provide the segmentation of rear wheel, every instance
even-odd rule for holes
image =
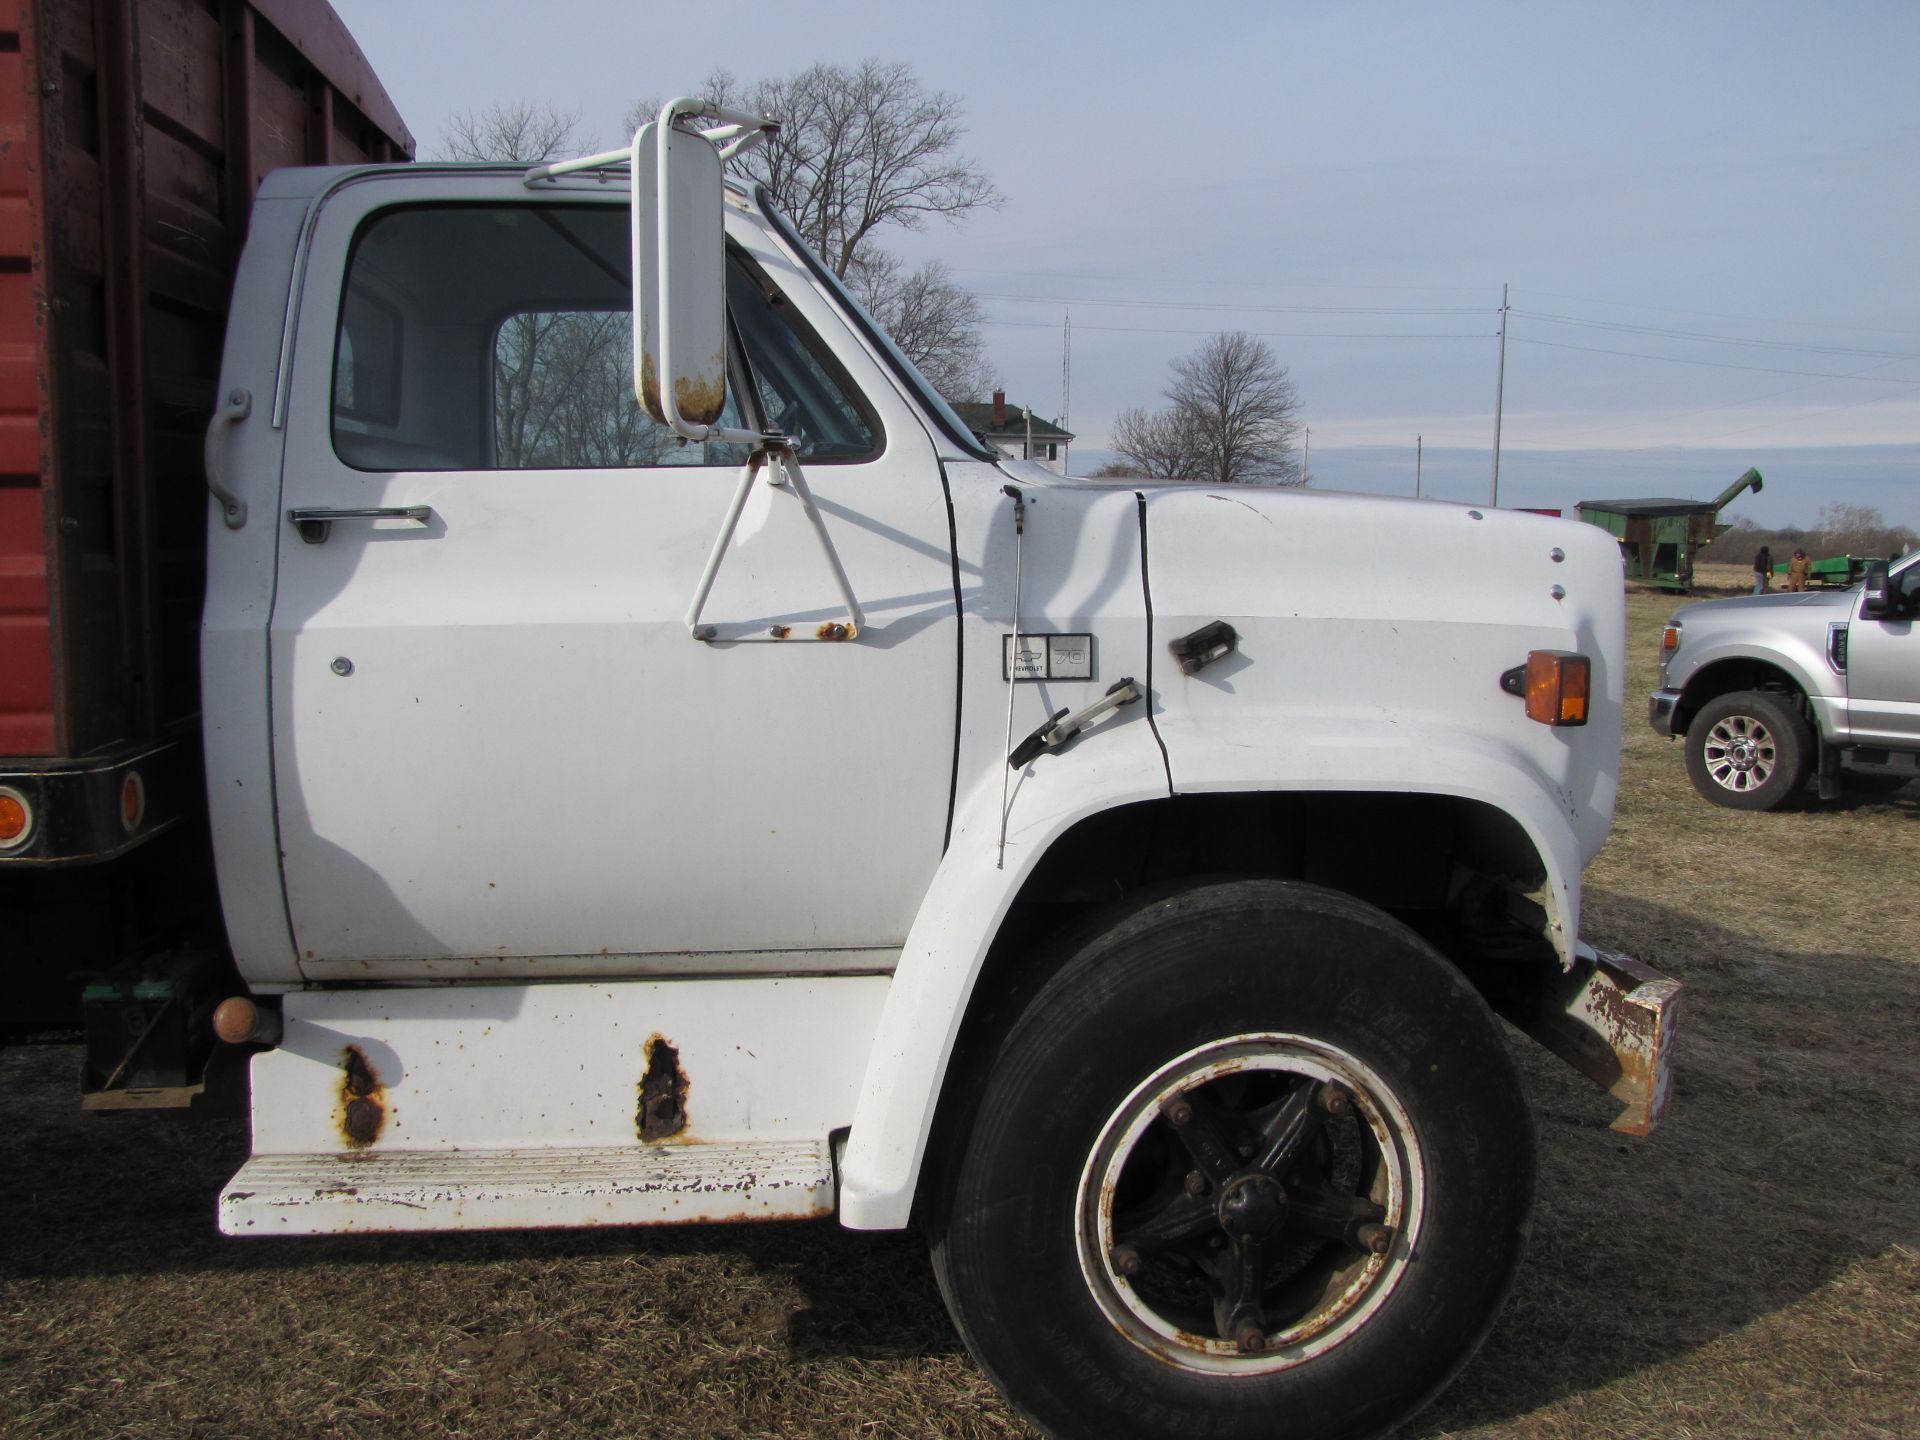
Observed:
[[[1698,794],[1719,805],[1744,810],[1771,810],[1779,807],[1804,785],[1812,755],[1812,737],[1808,725],[1788,699],[1765,691],[1743,691],[1722,695],[1704,705],[1689,725],[1685,740],[1688,775]]]
[[[1386,916],[1343,895],[1289,882],[1246,881],[1200,887],[1128,912],[1072,951],[995,1049],[934,1230],[935,1271],[967,1344],[1016,1407],[1053,1436],[1355,1437],[1376,1434],[1412,1413],[1466,1361],[1493,1320],[1522,1250],[1533,1180],[1532,1125],[1502,1036],[1483,1002],[1440,955]]]

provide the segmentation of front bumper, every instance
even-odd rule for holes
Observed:
[[[1680,692],[1662,689],[1655,691],[1649,696],[1648,711],[1648,723],[1658,734],[1671,737],[1677,733],[1674,727],[1674,715],[1681,696]]]
[[[1604,1089],[1624,1106],[1610,1128],[1630,1135],[1647,1136],[1660,1121],[1671,1095],[1675,1038],[1680,1017],[1681,983],[1622,953],[1591,950],[1583,945],[1572,969],[1534,994],[1530,1007],[1508,1016],[1525,1032]]]

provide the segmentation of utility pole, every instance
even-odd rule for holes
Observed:
[[[1303,427],[1304,439],[1304,445],[1301,483],[1303,487],[1310,484],[1310,442],[1311,434],[1310,427]]]
[[[1493,452],[1492,490],[1490,505],[1497,508],[1504,378],[1504,364],[1508,319],[1508,285],[1503,283],[1503,292],[1501,314],[1498,378],[1496,392],[1496,423]]]
[[[1071,345],[1070,309],[1063,313],[1062,397],[1059,424],[1062,431],[1070,431]],[[1070,439],[1063,443],[1061,458],[1062,464],[1061,471],[1062,475],[1070,473],[1070,465],[1066,462],[1071,443]]]
[[[1423,436],[1416,434],[1416,483],[1415,498],[1421,498],[1421,475],[1423,448]]]

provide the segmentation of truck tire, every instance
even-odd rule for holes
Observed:
[[[1483,1000],[1439,953],[1383,913],[1336,892],[1283,880],[1209,883],[1127,909],[1067,946],[1058,969],[987,1053],[971,1119],[950,1146],[944,1189],[930,1223],[935,1273],[960,1332],[982,1367],[1025,1418],[1053,1437],[1286,1436],[1293,1440],[1343,1440],[1378,1434],[1415,1412],[1463,1366],[1493,1323],[1523,1251],[1535,1180],[1532,1121],[1502,1034]]]
[[[1724,694],[1703,705],[1686,731],[1685,750],[1688,775],[1697,793],[1715,804],[1742,810],[1774,810],[1799,791],[1806,779],[1813,752],[1810,728],[1788,699],[1765,691],[1743,691]]]

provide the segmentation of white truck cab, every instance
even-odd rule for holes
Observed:
[[[539,170],[431,165],[278,171],[255,205],[207,452],[214,504],[203,642],[208,787],[228,936],[251,995],[226,1012],[224,1033],[252,1046],[253,1156],[221,1197],[222,1228],[245,1235],[828,1216],[859,1229],[924,1224],[960,1330],[1021,1413],[1056,1435],[1166,1434],[1204,1410],[1213,1434],[1363,1434],[1396,1422],[1451,1374],[1490,1324],[1518,1257],[1532,1191],[1531,1123],[1491,1006],[1514,1018],[1621,1099],[1620,1128],[1645,1134],[1666,1102],[1678,986],[1580,940],[1580,870],[1605,841],[1617,776],[1625,621],[1616,547],[1593,527],[1468,507],[1282,491],[1077,482],[992,455],[902,359],[760,192],[720,184],[716,150],[680,107],[637,136],[634,153]]]

